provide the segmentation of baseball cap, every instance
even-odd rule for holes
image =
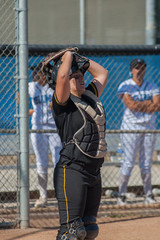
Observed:
[[[132,60],[130,64],[130,70],[131,70],[140,64],[141,65],[147,66],[146,65],[146,64],[144,60],[139,58]]]

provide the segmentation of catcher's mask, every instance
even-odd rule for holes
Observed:
[[[56,62],[55,60],[53,67],[49,62],[47,65],[44,69],[44,71],[47,77],[47,81],[50,87],[54,90],[55,90],[57,77],[59,67],[60,67],[62,63],[61,58],[59,58]],[[89,67],[89,60],[86,58],[82,57],[78,54],[77,53],[73,53],[73,58],[72,65],[70,71],[70,75],[71,75],[78,70],[80,70],[83,74],[84,75],[86,71]]]

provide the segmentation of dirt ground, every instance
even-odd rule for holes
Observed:
[[[150,218],[144,218],[124,221],[120,221],[109,223],[103,223],[99,224],[100,233],[96,240],[159,240],[160,238],[160,217],[154,217]],[[27,229],[12,229],[0,230],[0,240],[54,240],[56,239],[57,229],[51,229],[33,228],[29,228]]]

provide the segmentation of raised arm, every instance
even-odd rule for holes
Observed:
[[[89,63],[90,61],[90,65],[88,69],[88,70],[93,77],[93,81],[97,88],[99,97],[100,97],[104,89],[108,79],[108,70],[105,69],[105,68],[94,61],[90,60]]]
[[[59,68],[58,71],[57,77],[56,88],[55,90],[56,96],[59,102],[63,104],[64,103],[67,101],[70,95],[70,90],[69,75],[72,63],[73,57],[72,52],[68,51],[62,56],[62,63]]]

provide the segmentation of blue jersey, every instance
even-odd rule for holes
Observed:
[[[137,85],[134,80],[130,79],[128,79],[120,84],[117,94],[120,98],[124,94],[129,94],[135,101],[139,101],[152,100],[153,96],[155,95],[159,95],[160,93],[158,88],[155,83],[149,82],[144,80],[142,85],[140,86]],[[146,127],[150,129],[154,129],[155,127],[155,113],[136,112],[131,111],[124,103],[124,111],[121,129],[145,129]]]

